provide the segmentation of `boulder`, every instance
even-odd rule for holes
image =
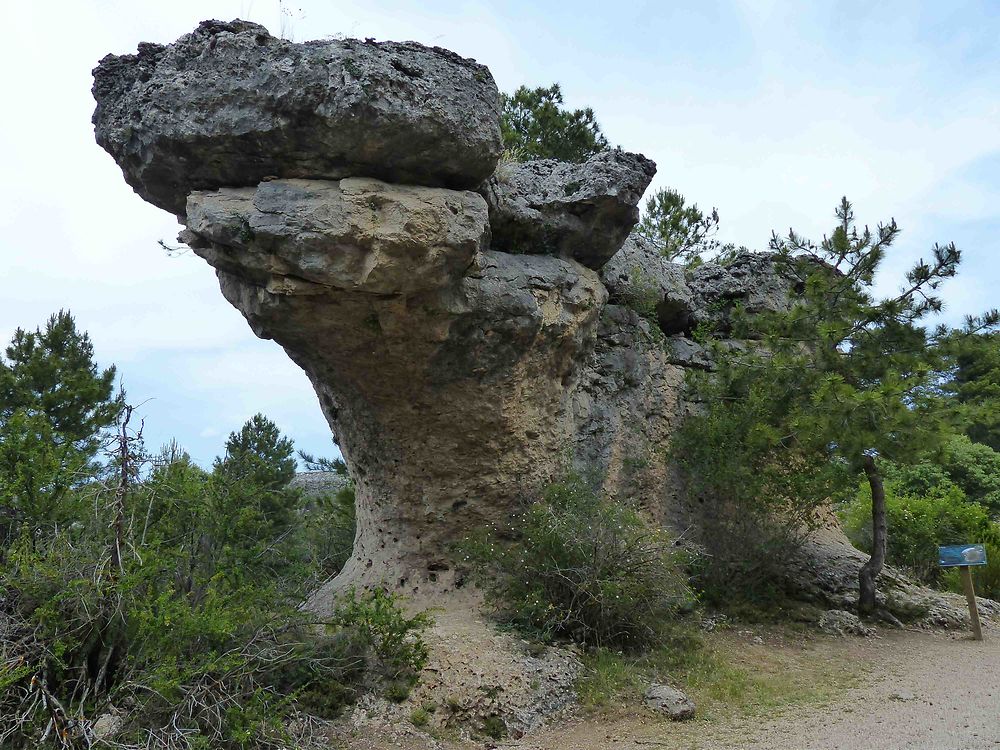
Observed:
[[[875,634],[875,630],[863,623],[857,615],[847,611],[834,609],[823,612],[818,621],[818,628],[825,633],[838,636],[853,635],[867,637]]]
[[[667,335],[690,332],[694,315],[692,294],[687,284],[684,266],[667,261],[653,244],[641,236],[633,233],[628,238],[620,249],[601,269],[601,277],[609,292],[609,298],[612,302],[628,305],[641,310],[648,309],[654,313],[661,329]]]
[[[723,264],[708,262],[695,268],[687,274],[687,285],[691,295],[691,322],[695,325],[703,324],[720,333],[729,333],[731,326],[731,314],[737,303],[749,315],[788,309],[797,295],[802,293],[806,276],[800,262],[776,254],[745,251]]]
[[[494,250],[519,254],[546,254],[573,259],[589,268],[598,269],[619,250],[639,217],[638,202],[655,173],[655,164],[644,156],[617,150],[607,150],[593,156],[583,163],[568,163],[550,159],[516,163],[503,163],[480,190],[488,203]]]
[[[186,210],[188,231],[181,237],[215,267],[272,284],[294,285],[309,282],[318,293],[323,287],[377,294],[410,294],[449,285],[469,268],[476,253],[487,245],[488,235],[486,206],[480,196],[471,192],[392,184],[366,178],[350,178],[338,181],[278,180],[262,183],[256,188],[228,188],[210,192],[196,191],[189,196]]]
[[[206,21],[171,45],[140,44],[136,55],[106,55],[94,71],[93,93],[98,104],[93,117],[97,141],[120,164],[126,180],[145,201],[182,216],[188,192],[226,186],[253,187],[266,177],[340,178],[361,175],[395,182],[466,189],[476,187],[494,172],[500,152],[499,96],[488,68],[443,49],[417,44],[348,39],[295,43],[271,36],[263,26],[240,20],[230,22]]]
[[[695,703],[685,693],[668,685],[660,684],[651,684],[645,693],[644,700],[647,706],[657,712],[665,715],[672,720],[676,721],[687,720],[694,717],[696,709]]]

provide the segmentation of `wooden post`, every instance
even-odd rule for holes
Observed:
[[[983,637],[970,567],[966,565],[960,566],[960,575],[963,587],[968,603],[974,639],[981,641]]]

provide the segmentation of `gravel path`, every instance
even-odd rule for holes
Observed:
[[[872,663],[872,672],[865,685],[849,692],[841,704],[823,709],[812,709],[758,725],[757,731],[741,739],[722,739],[721,743],[705,745],[717,749],[848,750],[975,750],[1000,748],[1000,635],[993,633],[985,642],[975,642],[964,636],[937,634],[908,634],[887,639]]]
[[[776,717],[757,717],[715,724],[694,722],[682,725],[650,724],[635,721],[601,724],[584,722],[525,740],[521,747],[543,750],[646,750],[659,747],[681,750],[935,750],[1000,750],[1000,633],[992,631],[984,642],[975,642],[963,634],[907,632],[846,646],[866,668],[866,678],[832,705],[788,709]]]

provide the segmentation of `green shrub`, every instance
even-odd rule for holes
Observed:
[[[108,457],[108,471],[69,493],[60,509],[66,519],[47,534],[34,534],[26,524],[7,550],[0,580],[0,745],[13,748],[37,747],[51,722],[48,738],[65,737],[62,747],[88,747],[88,723],[114,706],[122,721],[116,740],[124,744],[176,748],[279,748],[300,744],[289,728],[309,725],[289,720],[304,714],[330,718],[371,684],[412,686],[428,658],[421,633],[430,621],[426,614],[406,615],[396,597],[381,590],[345,596],[325,622],[300,610],[301,594],[319,574],[302,550],[303,515],[288,510],[298,498],[270,468],[287,465],[288,448],[260,417],[251,427],[268,438],[259,444],[281,448],[270,456],[250,439],[238,457],[231,449],[210,475],[196,466],[173,445],[162,454],[157,467],[145,472],[141,440],[127,428],[127,408],[119,425],[117,448]]]
[[[896,483],[899,489],[906,494],[927,494],[934,490],[945,490],[954,486],[959,487],[969,500],[981,504],[993,514],[1000,513],[1000,455],[989,446],[973,442],[965,435],[954,435],[945,441],[939,449],[918,463],[906,466],[886,465],[886,479]]]
[[[549,487],[540,501],[527,508],[518,520],[518,540],[506,543],[495,529],[468,543],[469,558],[483,577],[490,600],[504,619],[543,638],[568,638],[586,646],[608,646],[636,651],[654,642],[692,601],[674,540],[632,510],[603,497],[577,476]]]
[[[986,510],[979,504],[968,501],[962,490],[952,484],[930,488],[927,494],[906,494],[897,482],[889,482],[886,486],[886,508],[888,532],[887,563],[906,569],[919,579],[929,583],[937,581],[941,575],[937,560],[938,545],[980,542],[989,531],[990,525]],[[863,485],[852,502],[843,509],[841,515],[846,533],[854,545],[866,552],[871,551],[871,499],[869,486]]]
[[[325,580],[337,574],[352,555],[356,529],[355,502],[355,489],[352,482],[332,494],[309,499],[301,529],[309,566],[318,577]]]
[[[383,589],[376,589],[358,594],[352,589],[334,610],[332,622],[339,627],[351,629],[357,639],[370,651],[381,674],[390,680],[415,679],[426,663],[429,650],[419,634],[431,624],[429,613],[421,612],[409,617],[404,611],[398,596]]]

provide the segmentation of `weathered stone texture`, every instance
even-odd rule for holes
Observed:
[[[207,21],[171,45],[141,44],[136,55],[109,55],[95,68],[93,92],[98,105],[93,118],[97,140],[120,164],[127,182],[147,201],[181,216],[190,191],[228,186],[252,187],[268,177],[338,178],[364,175],[394,182],[473,189],[494,172],[500,149],[498,90],[487,68],[446,50],[414,43],[376,42],[351,39],[294,43],[271,36],[263,26],[243,21]]]
[[[309,377],[356,485],[358,531],[353,555],[340,575],[317,594],[311,606],[323,610],[344,586],[386,583],[409,594],[453,595],[464,584],[454,545],[483,525],[516,526],[517,512],[570,463],[602,478],[608,494],[640,503],[655,518],[679,531],[711,525],[703,508],[687,498],[669,462],[670,440],[690,407],[683,399],[686,370],[713,367],[708,353],[692,339],[698,326],[725,334],[736,304],[751,313],[786,308],[801,289],[800,271],[773,255],[744,253],[725,265],[707,263],[692,270],[665,261],[650,244],[628,236],[656,166],[640,155],[608,150],[579,165],[547,160],[499,167],[498,93],[487,68],[435,47],[351,40],[297,44],[274,38],[254,23],[209,21],[171,45],[140,45],[138,55],[105,58],[95,72],[96,135],[142,198],[181,216],[187,227],[180,237],[215,268],[224,297],[243,313],[257,336],[276,340]],[[789,589],[828,608],[845,609],[855,595],[859,555],[832,526],[789,567]],[[936,602],[892,572],[885,577],[895,602]],[[929,603],[933,617],[953,622],[957,608]]]
[[[655,164],[644,156],[615,149],[596,154],[580,165],[550,159],[502,164],[481,190],[489,206],[494,249],[517,254],[548,254],[573,259],[590,268],[598,269],[619,250],[639,216],[637,205],[655,173]]]
[[[545,256],[517,256],[478,249],[485,234],[485,208],[479,195],[438,189],[390,186],[372,180],[344,180],[340,182],[283,181],[263,183],[256,192],[243,189],[191,194],[187,241],[218,270],[223,293],[247,318],[257,335],[275,339],[308,374],[357,484],[358,530],[355,553],[338,582],[316,599],[316,607],[345,582],[362,585],[386,580],[407,592],[445,591],[454,586],[453,543],[486,523],[506,524],[525,496],[553,478],[572,435],[567,412],[579,362],[587,353],[607,293],[594,272],[572,262]],[[388,219],[370,224],[369,195],[378,195]],[[239,228],[233,217],[243,217],[247,226]]]

